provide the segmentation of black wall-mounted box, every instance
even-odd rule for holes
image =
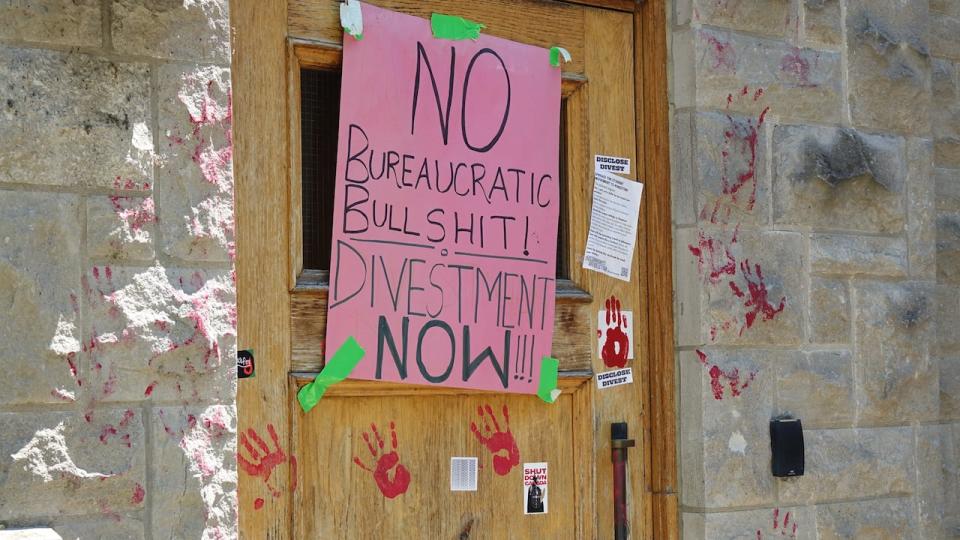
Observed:
[[[772,457],[772,472],[774,477],[785,477],[802,476],[804,472],[804,444],[802,426],[799,418],[774,418],[770,422],[770,430]]]

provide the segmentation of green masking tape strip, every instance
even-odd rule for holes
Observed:
[[[298,392],[297,398],[305,414],[310,411],[322,397],[329,386],[342,381],[348,376],[363,357],[365,353],[353,337],[349,337],[337,351],[318,375],[313,382],[307,384]]]
[[[571,55],[564,47],[554,46],[549,49],[549,61],[551,66],[555,67],[559,67],[561,55],[563,58],[564,62],[571,62]]]
[[[453,40],[478,39],[481,30],[485,25],[459,17],[433,13],[431,17],[431,21],[432,31],[434,38]]]
[[[539,383],[537,394],[542,400],[548,403],[553,403],[561,392],[558,388],[558,368],[559,364],[558,360],[550,357],[544,357],[541,364]]]

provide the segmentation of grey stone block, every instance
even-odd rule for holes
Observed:
[[[936,274],[935,229],[935,220],[936,214],[934,198],[935,186],[932,168],[932,146],[930,140],[912,138],[907,140],[907,202],[909,210],[906,228],[906,235],[908,254],[909,275],[916,279],[934,279]]]
[[[903,238],[890,238],[832,234],[816,234],[811,237],[810,259],[812,271],[827,274],[843,274],[854,275],[858,274],[895,277],[907,275],[907,244]]]
[[[233,406],[213,406],[209,407],[173,407],[157,408],[152,411],[152,439],[155,445],[154,462],[155,472],[151,482],[153,516],[164,516],[153,520],[152,538],[216,538],[218,533],[225,538],[236,537],[237,517],[236,416]]]
[[[5,21],[0,27],[0,38],[62,45],[96,47],[101,46],[101,15],[100,2],[96,0],[40,0],[28,2],[6,2],[0,6],[0,20]]]
[[[72,519],[54,523],[52,528],[65,540],[141,540],[145,538],[143,518],[121,514],[117,514],[112,516],[103,516],[100,520],[90,521],[83,521]],[[162,515],[160,519],[165,519]]]
[[[150,261],[154,256],[155,225],[157,220],[156,211],[153,198],[128,197],[115,195],[106,197],[90,197],[87,201],[87,256],[100,259]]]
[[[701,27],[695,32],[694,55],[696,63],[696,105],[707,108],[724,108],[733,112],[757,116],[769,105],[790,104],[785,107],[774,107],[773,113],[782,118],[799,119],[820,122],[836,122],[840,120],[842,99],[840,54],[836,52],[794,47],[782,42]],[[741,94],[744,87],[749,88],[746,95]]]
[[[166,65],[159,69],[159,121],[162,140],[163,165],[159,171],[156,199],[163,242],[161,251],[171,256],[186,260],[227,261],[233,256],[234,244],[232,146],[232,120],[229,70],[212,66]]]
[[[703,356],[691,351],[680,353],[681,384],[681,415],[682,489],[683,504],[696,507],[719,508],[734,506],[761,505],[773,499],[774,489],[770,468],[768,421],[774,415],[773,398],[777,364],[788,360],[793,353],[768,350],[728,350],[708,348],[701,351]]]
[[[115,0],[112,5],[112,36],[114,48],[124,53],[150,56],[159,58],[218,62],[222,64],[230,64],[229,20],[227,0],[200,0],[191,2],[165,1],[144,2],[135,0]]]
[[[937,359],[939,367],[939,381],[940,385],[939,392],[940,399],[939,404],[940,420],[960,421],[960,357],[946,357]]]
[[[693,0],[694,21],[703,24],[722,27],[778,37],[782,37],[793,31],[797,13],[790,0],[760,0],[749,2],[735,2],[708,0]]]
[[[944,211],[960,211],[960,170],[956,169],[942,169],[936,168],[933,173],[935,185],[935,197],[937,210]]]
[[[922,538],[945,538],[944,517],[945,513],[944,500],[943,464],[944,455],[943,434],[951,435],[949,426],[933,425],[916,426],[916,463],[917,469],[916,492],[917,518]]]
[[[847,128],[800,126],[777,126],[774,135],[773,186],[774,208],[773,215],[775,224],[801,226],[812,228],[899,234],[905,224],[904,185],[907,172],[905,166],[905,144],[902,138],[866,134]]]
[[[80,231],[79,201],[77,196],[47,193],[39,194],[11,191],[0,191],[0,365],[5,375],[0,380],[0,404],[45,403],[61,403],[75,399],[76,386],[70,366],[80,348],[80,314],[76,295],[79,291]]]
[[[948,106],[953,104],[958,100],[957,75],[956,65],[951,61],[944,59],[932,58],[932,98],[934,106]],[[936,109],[934,109],[934,119],[936,116]]]
[[[843,43],[843,32],[840,0],[803,0],[804,18],[804,24],[807,42],[815,46],[835,47]]]
[[[916,522],[913,505],[910,499],[900,498],[832,504],[817,507],[818,534],[820,539],[865,538],[888,540],[916,538]]]
[[[714,512],[702,514],[685,512],[682,517],[684,540],[765,540],[779,538],[794,540],[816,540],[816,516],[814,507],[777,507],[779,508],[721,512]]]
[[[145,486],[144,471],[144,431],[142,419],[138,411],[121,408],[112,409],[100,408],[94,420],[87,422],[81,415],[65,413],[0,413],[0,428],[4,434],[0,441],[0,455],[10,456],[0,461],[0,520],[10,521],[84,514],[97,514],[110,517],[143,507],[143,501],[135,495]]]
[[[789,504],[812,504],[856,498],[867,498],[902,494],[911,495],[914,490],[914,437],[913,428],[897,428],[804,430],[805,471],[803,476],[779,480],[779,495],[782,502]]]
[[[960,60],[960,15],[954,17],[941,15],[933,15],[930,20],[930,46],[931,54],[940,57],[950,58],[956,60]]]
[[[943,212],[938,215],[936,222],[936,252],[937,278],[938,282],[954,284],[960,284],[960,213],[954,212]]]
[[[846,21],[851,113],[855,126],[902,133],[924,134],[929,130],[930,84],[930,62],[928,36],[929,15],[927,2],[877,2],[873,0],[849,0]]]
[[[932,285],[925,283],[882,283],[854,282],[854,323],[857,348],[855,359],[856,363],[858,418],[864,424],[884,424],[934,420],[938,417],[939,387],[937,366],[930,360],[929,349],[935,335],[934,317],[936,309]]]
[[[38,50],[0,48],[0,80],[6,81],[7,90],[4,102],[0,104],[0,116],[3,120],[3,135],[0,139],[0,181],[44,185],[112,187],[120,177],[137,183],[153,182],[153,147],[149,108],[149,73],[146,65],[114,62],[79,53],[70,54]]]
[[[235,389],[235,300],[233,284],[227,272],[182,271],[155,266],[148,268],[97,266],[83,276],[89,322],[86,326],[83,358],[89,375],[82,386],[86,401],[130,401],[150,399],[161,401],[175,400],[181,403],[193,403],[199,399],[232,402]]]
[[[732,228],[737,224],[767,224],[770,203],[769,186],[769,175],[765,166],[767,159],[767,134],[758,117],[708,112],[701,112],[694,115],[693,184],[699,221],[722,225],[727,224]]]
[[[810,283],[809,325],[811,342],[821,344],[845,344],[850,343],[851,334],[850,319],[850,301],[848,288],[846,282],[841,280],[815,276],[811,276]]]
[[[852,354],[847,350],[807,352],[795,355],[777,365],[777,402],[780,413],[789,413],[801,419],[805,427],[849,426],[854,418],[855,409],[853,389],[853,369]]]

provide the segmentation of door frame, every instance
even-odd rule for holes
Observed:
[[[234,168],[238,348],[255,350],[257,376],[237,382],[237,431],[261,430],[271,422],[281,441],[289,441],[291,424],[289,379],[291,351],[290,253],[291,235],[300,234],[290,228],[290,197],[286,186],[291,167],[287,101],[290,97],[288,76],[287,0],[261,0],[257,2],[234,2],[231,6]],[[673,254],[671,225],[666,20],[666,0],[574,0],[567,2],[633,13],[637,172],[645,185],[641,214],[646,226],[646,258],[643,267],[648,285],[647,364],[640,366],[644,414],[642,439],[646,493],[641,499],[648,526],[642,527],[648,538],[679,538],[676,409],[672,266]],[[271,499],[265,487],[243,473],[238,475],[238,500],[241,538],[285,538],[289,530],[292,513],[289,495]],[[271,485],[290,486],[289,467],[278,467],[273,473]],[[269,511],[253,511],[255,498],[270,499]],[[244,403],[274,403],[274,407],[244,407]]]

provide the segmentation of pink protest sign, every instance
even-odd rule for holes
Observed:
[[[548,50],[485,35],[474,41],[452,41],[433,38],[429,21],[362,4],[363,40],[345,35],[327,333],[327,359],[352,335],[367,353],[351,373],[351,378],[536,393],[541,359],[550,354],[554,316],[556,247],[559,200],[558,170],[560,71],[550,65]]]

